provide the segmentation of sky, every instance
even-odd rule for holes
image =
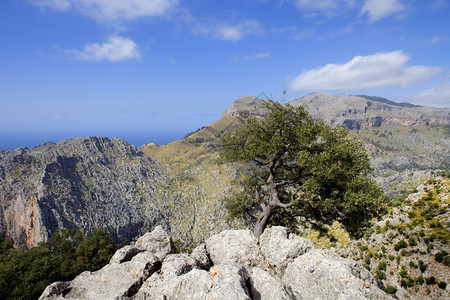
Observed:
[[[0,150],[34,146],[47,142],[82,136],[102,136],[122,138],[138,146],[152,142],[164,145],[220,118],[222,113],[239,97],[252,95],[284,102],[312,93],[343,94],[380,96],[395,101],[438,107],[450,107],[450,0],[229,0],[223,1],[201,0],[0,0]]]

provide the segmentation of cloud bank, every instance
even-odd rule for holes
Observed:
[[[304,71],[290,82],[289,89],[296,91],[342,90],[357,90],[371,88],[396,87],[406,87],[429,79],[441,71],[440,67],[416,66],[409,66],[405,64],[410,58],[401,51],[395,51],[391,52],[377,53],[372,55],[364,56],[356,56],[350,61],[344,64],[329,64],[312,70]]]
[[[63,11],[73,11],[100,21],[131,20],[143,17],[152,17],[165,15],[169,10],[178,4],[178,0],[29,0],[31,3],[44,8],[48,8]]]
[[[375,22],[381,19],[402,11],[406,8],[401,2],[401,0],[366,0],[361,11],[361,15],[368,14],[370,22]]]
[[[65,50],[66,54],[71,58],[76,60],[87,61],[105,61],[116,62],[133,59],[137,59],[140,57],[140,53],[138,45],[132,40],[127,38],[114,35],[110,36],[106,42],[102,44],[96,43],[90,43],[85,46],[83,51],[73,50]]]
[[[414,96],[404,99],[409,102],[430,106],[439,107],[450,107],[450,83],[447,83],[440,86],[422,92]]]

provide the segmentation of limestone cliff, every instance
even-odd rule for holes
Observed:
[[[16,247],[29,248],[46,239],[54,232],[62,228],[75,228],[87,232],[96,227],[102,227],[111,233],[116,240],[132,239],[144,228],[151,228],[154,224],[162,222],[165,208],[154,201],[154,196],[158,191],[158,186],[163,179],[160,164],[130,144],[120,139],[89,137],[62,141],[58,144],[48,143],[31,149],[21,148],[10,151],[2,151],[0,155],[0,228],[2,236],[12,239]]]

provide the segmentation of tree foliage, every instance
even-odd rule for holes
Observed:
[[[38,246],[26,251],[18,249],[13,249],[12,244],[8,241],[0,239],[0,299],[37,299],[48,285],[56,281],[66,281],[71,280],[76,276],[86,270],[93,271],[97,270],[107,264],[112,256],[120,245],[112,241],[109,234],[105,233],[103,229],[94,229],[93,235],[88,237],[82,232],[72,229],[65,229],[60,232],[56,232],[47,242],[42,243]]]
[[[231,218],[242,217],[255,226],[254,233],[258,237],[269,223],[288,226],[295,230],[300,222],[306,222],[323,231],[326,226],[338,220],[352,236],[357,236],[373,217],[379,213],[384,201],[383,192],[375,182],[367,178],[370,169],[368,157],[361,142],[347,138],[347,129],[340,127],[332,128],[321,121],[315,121],[303,107],[285,106],[277,102],[268,101],[267,106],[269,113],[266,118],[253,118],[250,112],[242,112],[240,120],[242,124],[222,138],[222,160],[226,162],[247,162],[249,166],[247,174],[240,179],[238,184],[241,188],[231,196],[225,199],[225,205]]]

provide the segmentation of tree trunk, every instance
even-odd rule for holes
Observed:
[[[259,240],[259,238],[263,232],[269,220],[273,210],[273,207],[269,205],[263,210],[263,212],[256,222],[254,229],[254,234]]]

